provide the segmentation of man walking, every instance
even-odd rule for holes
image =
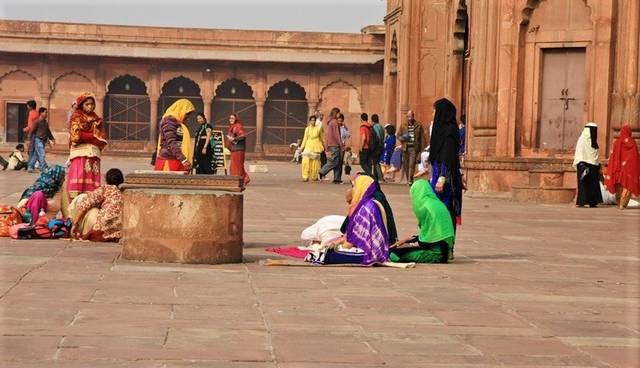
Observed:
[[[371,142],[371,146],[370,148],[371,154],[370,158],[371,162],[373,176],[375,180],[380,181],[384,181],[384,179],[380,165],[380,158],[382,154],[384,146],[384,129],[379,122],[379,118],[377,114],[373,114],[371,117],[372,131]]]
[[[370,149],[371,137],[373,133],[372,131],[372,127],[368,120],[368,114],[362,112],[361,116],[360,135],[359,145],[360,143],[359,158],[360,165],[362,169],[367,175],[372,176],[371,156]]]
[[[344,148],[341,137],[340,130],[340,125],[337,119],[339,113],[339,109],[334,107],[331,111],[330,115],[330,119],[327,124],[326,135],[326,143],[327,149],[325,153],[327,158],[326,163],[321,168],[319,173],[321,178],[325,177],[333,169],[333,184],[342,184],[341,174],[342,176],[342,155]]]
[[[38,162],[41,172],[47,169],[48,165],[45,159],[45,146],[48,142],[52,147],[55,142],[55,140],[50,130],[47,118],[47,108],[41,107],[38,111],[40,115],[38,120],[33,125],[32,131],[34,150],[33,155],[29,158],[28,167],[28,172],[34,172],[36,162]]]
[[[406,177],[409,185],[413,184],[413,178],[415,171],[415,167],[420,154],[426,145],[426,136],[421,123],[415,120],[414,111],[410,110],[407,113],[407,121],[402,123],[399,130],[398,136],[402,146],[403,156],[403,176]]]
[[[34,138],[33,134],[34,125],[35,121],[39,119],[39,114],[36,108],[37,106],[35,100],[30,100],[26,102],[26,104],[29,111],[27,118],[27,126],[22,130],[25,134],[25,142],[28,142],[28,155],[30,159],[33,156],[34,152]]]

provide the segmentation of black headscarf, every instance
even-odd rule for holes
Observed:
[[[449,170],[459,170],[459,148],[460,144],[459,129],[456,120],[456,109],[452,102],[445,98],[442,98],[434,103],[435,113],[431,135],[429,160],[432,164],[437,161],[446,165]]]
[[[595,149],[599,149],[599,147],[597,141],[597,126],[588,126],[589,130],[590,130],[591,146],[591,147]]]

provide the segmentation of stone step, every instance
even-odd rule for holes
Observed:
[[[555,203],[571,203],[575,197],[576,189],[572,188],[548,186],[522,185],[512,185],[512,199],[521,202]]]

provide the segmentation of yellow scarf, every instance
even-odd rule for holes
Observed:
[[[177,120],[181,127],[183,135],[181,150],[184,155],[190,163],[193,161],[193,150],[190,133],[188,128],[184,123],[186,116],[196,110],[194,106],[188,99],[179,99],[172,104],[165,112],[162,118],[171,117]],[[160,136],[159,136],[157,148],[157,155],[160,151]]]

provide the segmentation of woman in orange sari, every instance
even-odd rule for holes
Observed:
[[[244,167],[246,144],[246,133],[237,115],[234,113],[229,116],[229,128],[227,136],[228,141],[227,146],[231,152],[230,175],[241,176],[243,177],[243,181],[245,186],[251,181]]]
[[[76,108],[71,115],[69,123],[70,125],[70,132],[69,143],[70,147],[69,164],[67,184],[67,190],[71,200],[81,193],[90,192],[97,188],[101,185],[100,161],[101,152],[107,144],[106,135],[102,119],[95,112],[95,98],[93,94],[89,93],[84,93],[76,99]]]

